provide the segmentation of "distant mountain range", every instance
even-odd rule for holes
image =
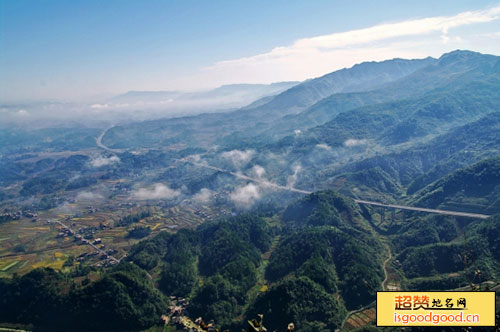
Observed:
[[[287,114],[292,110],[297,110],[304,109],[325,98],[334,94],[356,92],[368,91],[387,83],[395,81],[437,61],[433,57],[420,60],[412,60],[396,59],[379,62],[366,62],[353,66],[352,68],[339,70],[317,78],[308,80],[287,90],[276,96],[264,106],[266,110],[288,109]]]
[[[112,97],[92,101],[80,102],[65,102],[54,100],[33,101],[18,103],[2,104],[0,100],[0,114],[3,120],[0,126],[5,128],[19,125],[23,127],[28,125],[32,128],[44,128],[56,126],[74,126],[78,124],[83,124],[93,127],[102,127],[111,124],[132,122],[163,118],[168,118],[206,113],[223,112],[232,111],[256,102],[270,98],[294,86],[300,82],[280,82],[269,84],[241,84],[225,85],[214,89],[190,92],[174,91],[132,91]]]
[[[303,82],[266,85],[233,85],[196,93],[131,91],[95,108],[96,117],[114,106],[146,108],[150,105],[199,104],[203,100],[222,106],[220,101],[252,99],[249,104],[235,110],[210,108],[211,113],[156,119],[123,123],[106,129],[75,127],[38,130],[0,129],[0,201],[26,200],[30,209],[45,210],[56,208],[59,197],[90,196],[95,189],[100,200],[108,201],[102,210],[123,207],[114,219],[117,230],[153,232],[142,225],[164,220],[169,228],[182,219],[189,222],[174,232],[156,230],[155,234],[134,245],[118,266],[110,268],[80,287],[83,275],[77,274],[77,283],[46,268],[0,282],[0,320],[44,327],[58,322],[61,331],[77,325],[87,330],[146,330],[166,311],[169,296],[187,297],[189,315],[215,321],[223,330],[240,331],[245,322],[263,313],[268,330],[279,330],[293,321],[299,331],[355,330],[363,319],[366,331],[376,330],[373,303],[379,290],[417,291],[497,288],[500,268],[500,57],[468,51],[453,51],[437,59],[405,60],[400,59],[364,63]],[[482,218],[431,211],[413,211],[411,207],[469,212],[492,216]],[[359,199],[400,205],[390,207],[383,204],[361,204]],[[188,208],[189,213],[176,218],[176,209]],[[205,220],[197,229],[190,222],[200,217]],[[43,299],[45,305],[32,306],[32,299]],[[221,213],[204,215],[205,207]],[[361,309],[350,317],[348,311]],[[160,106],[158,115],[168,109]],[[145,200],[135,197],[141,191]]]
[[[136,123],[112,128],[104,137],[105,144],[112,147],[152,147],[180,143],[199,148],[207,148],[217,143],[221,150],[240,149],[255,149],[261,152],[279,156],[289,164],[301,164],[308,174],[298,185],[311,190],[327,188],[332,185],[346,194],[364,197],[377,197],[396,198],[405,193],[412,194],[451,172],[496,155],[500,148],[497,123],[500,110],[500,57],[468,51],[455,51],[443,55],[439,59],[405,60],[397,59],[380,62],[365,63],[301,83],[272,97],[265,98],[239,110],[222,114],[209,114]],[[284,179],[291,170],[285,169],[275,175]],[[264,167],[273,167],[268,160],[260,160]],[[339,186],[344,178],[348,186]]]
[[[132,132],[126,131],[127,135],[131,134],[130,139],[119,137],[120,144],[140,144],[140,139],[134,138],[133,127],[138,128],[142,132],[146,128],[146,135],[152,135],[160,137],[185,136],[182,128],[188,127],[197,133],[204,131],[203,138],[204,143],[214,143],[214,139],[222,137],[215,137],[212,132],[219,133],[242,132],[243,136],[258,136],[269,128],[269,125],[287,115],[296,114],[306,109],[322,99],[337,93],[361,92],[374,89],[386,83],[395,81],[435,62],[431,57],[421,60],[409,60],[397,59],[380,62],[367,62],[350,68],[337,71],[318,78],[309,80],[294,86],[272,97],[266,97],[236,111],[224,114],[205,114],[193,117],[185,118],[158,120],[131,125]],[[168,132],[159,132],[157,126],[159,126]],[[158,141],[158,138],[151,137],[148,141]],[[213,139],[206,140],[207,136]]]
[[[143,107],[162,108],[169,109],[174,108],[180,111],[191,111],[195,110],[199,112],[220,110],[233,109],[245,106],[259,99],[278,94],[300,83],[298,82],[279,82],[271,84],[240,84],[224,85],[214,89],[190,92],[174,91],[131,91],[114,97],[109,100],[110,105],[127,105],[127,107]]]

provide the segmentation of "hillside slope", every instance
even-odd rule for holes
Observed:
[[[380,62],[363,63],[352,68],[340,70],[321,77],[309,80],[293,87],[264,102],[255,102],[253,107],[246,107],[233,112],[221,114],[204,114],[197,116],[149,121],[116,127],[109,131],[102,141],[108,146],[120,148],[121,147],[151,146],[175,143],[181,141],[199,145],[204,145],[236,132],[244,132],[250,130],[255,136],[266,128],[268,124],[288,114],[294,114],[310,106],[323,98],[339,92],[349,92],[364,91],[401,78],[433,62],[432,57],[421,60],[409,60],[397,59]]]
[[[427,186],[415,194],[411,201],[416,205],[437,208],[464,211],[480,211],[483,213],[500,213],[500,157],[487,159],[465,168],[458,170]]]

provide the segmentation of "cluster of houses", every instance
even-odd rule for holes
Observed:
[[[104,267],[111,266],[115,265],[119,263],[119,261],[111,259],[110,260],[109,257],[104,260],[96,263],[95,266],[98,267]]]
[[[94,207],[90,205],[86,207],[87,211],[87,213],[91,214],[97,212],[97,208]]]
[[[21,219],[22,215],[22,212],[20,211],[16,211],[18,212],[4,212],[4,213],[0,215],[0,222],[6,221],[17,220]]]
[[[176,325],[176,329],[191,332],[219,332],[219,329],[216,328],[213,320],[206,324],[200,316],[194,320],[190,319],[186,309],[187,305],[189,304],[187,300],[179,297],[172,296],[170,297],[171,303],[168,315],[162,315],[161,319],[165,325],[173,324]],[[263,324],[264,315],[259,314],[256,319],[248,320],[248,332],[266,332],[267,330]],[[294,332],[295,328],[294,323],[289,323],[285,332]],[[222,332],[228,332],[227,330]]]
[[[188,304],[189,306],[189,301],[182,297],[170,296],[170,302],[169,311],[168,315],[174,323],[178,322],[180,317],[184,316],[188,316],[187,309]]]
[[[101,254],[98,250],[91,252],[90,253],[86,252],[83,253],[76,258],[76,261],[81,262],[85,260],[89,259],[93,257],[97,257]]]
[[[216,219],[217,217],[221,217],[226,215],[230,215],[231,213],[232,212],[226,209],[222,208],[221,208],[219,212],[220,213],[210,214],[208,213],[199,209],[196,209],[194,213],[202,218],[206,221],[210,221]]]
[[[118,206],[121,207],[129,207],[127,208],[137,207],[138,205],[137,203],[131,202],[122,202],[124,203],[119,203]]]
[[[111,255],[116,254],[118,250],[111,249],[109,249],[105,251],[100,251],[96,250],[91,252],[87,252],[83,253],[76,258],[77,263],[78,262],[82,262],[94,258],[100,260],[99,262],[95,263],[96,268],[97,267],[110,266],[114,265],[118,263],[118,261],[111,258]]]
[[[98,231],[97,227],[89,226],[87,227],[82,227],[77,230],[78,234],[75,235],[75,240],[77,241],[81,241],[85,244],[89,244],[88,243],[82,240],[88,239],[92,239],[97,232]]]
[[[4,222],[14,220],[19,220],[24,217],[25,218],[30,218],[34,222],[38,221],[38,216],[36,213],[29,211],[25,211],[17,210],[19,211],[12,212],[4,211],[4,213],[0,214],[0,222]]]
[[[62,226],[59,230],[59,232],[56,237],[57,238],[70,237],[75,235],[74,231],[68,228],[63,228]]]
[[[65,227],[60,227],[59,232],[56,237],[59,238],[70,237],[74,237],[75,241],[81,244],[87,244],[91,243],[91,241],[86,239],[91,239],[96,232],[97,229],[94,227],[89,227],[79,228],[76,234],[72,229]],[[98,243],[94,243],[96,244],[100,243],[100,240]]]
[[[214,326],[213,321],[206,325],[203,321],[201,317],[200,317],[193,321],[189,318],[189,314],[187,311],[187,306],[189,305],[189,301],[183,298],[174,296],[170,296],[170,302],[169,311],[167,315],[162,315],[161,319],[165,325],[171,324],[176,325],[176,329],[192,332],[217,331]]]
[[[97,227],[87,227],[79,228],[77,232],[70,228],[60,223],[59,233],[57,234],[57,238],[69,237],[73,236],[75,241],[79,244],[92,246],[95,250],[92,252],[86,252],[77,257],[75,261],[80,262],[94,258],[100,261],[95,264],[98,267],[114,265],[120,262],[111,255],[118,253],[116,249],[107,249],[105,252],[105,246],[102,242],[102,238],[93,238],[93,235],[97,232]],[[54,221],[48,220],[47,223],[51,223]],[[71,226],[77,226],[74,222]]]
[[[200,210],[196,210],[195,213],[197,215],[204,219],[208,219],[208,220],[212,218],[209,214],[205,212]]]

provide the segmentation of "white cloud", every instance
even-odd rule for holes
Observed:
[[[369,142],[365,139],[358,139],[350,138],[352,139],[347,139],[344,143],[345,146],[348,147],[352,147],[356,146],[363,145],[367,144]]]
[[[473,37],[477,37],[494,38],[499,38],[500,36],[500,31],[495,32],[487,33],[478,34],[475,36]]]
[[[441,39],[445,44],[449,42],[450,39],[448,35],[447,34],[443,34],[439,37],[441,37]]]
[[[222,157],[231,161],[235,167],[239,168],[245,165],[251,160],[255,153],[255,151],[253,150],[247,150],[243,151],[239,150],[234,150],[230,151],[226,151],[221,154]]]
[[[64,202],[63,204],[58,206],[56,209],[59,213],[66,214],[74,214],[78,212],[78,208],[74,205],[67,203],[69,202]]]
[[[168,199],[172,199],[180,195],[180,192],[172,189],[165,185],[161,183],[156,183],[153,188],[140,188],[132,192],[131,198],[137,200],[149,200]]]
[[[201,155],[199,154],[192,154],[194,155],[190,155],[186,157],[186,159],[191,161],[197,163],[201,162]]]
[[[91,201],[103,199],[103,196],[97,193],[93,193],[88,191],[84,191],[79,193],[78,194],[75,198],[78,202],[78,200]]]
[[[230,194],[230,199],[238,206],[242,208],[248,208],[256,202],[261,196],[260,190],[258,186],[252,183],[248,183],[247,185],[236,188],[236,190]]]
[[[107,104],[92,104],[90,107],[93,109],[104,109],[109,108],[109,105]]]
[[[17,113],[17,115],[24,117],[29,115],[29,112],[23,109],[20,109]]]
[[[326,35],[298,40],[291,47],[282,48],[288,52],[313,48],[317,49],[338,48],[362,44],[398,37],[420,35],[435,32],[448,33],[449,29],[469,24],[489,22],[500,18],[500,6],[488,10],[464,12],[453,16],[442,16],[411,20],[401,22],[381,24],[368,28]]]
[[[110,165],[114,163],[120,162],[120,160],[118,156],[112,155],[114,156],[108,157],[103,157],[101,156],[91,160],[91,165],[94,167],[100,167]]]
[[[298,174],[301,172],[302,168],[302,166],[300,165],[295,165],[293,169],[294,173],[287,178],[287,187],[293,187],[296,183],[298,178]]]
[[[220,66],[264,61],[271,61],[295,54],[303,55],[313,51],[322,51],[330,49],[337,49],[386,40],[392,38],[428,34],[434,32],[441,32],[442,35],[446,35],[450,29],[469,24],[489,22],[500,18],[500,6],[488,10],[480,11],[471,11],[458,14],[454,16],[442,16],[382,24],[367,28],[302,39],[296,41],[291,46],[283,47],[277,47],[267,53],[245,58],[220,62],[215,66],[220,65]]]
[[[227,84],[242,80],[251,83],[273,82],[287,80],[301,80],[320,75],[365,61],[379,61],[397,57],[406,58],[422,58],[428,56],[437,56],[457,48],[468,48],[480,51],[475,43],[464,43],[461,37],[452,35],[452,33],[462,33],[458,28],[489,23],[500,19],[500,6],[489,9],[463,12],[450,16],[441,16],[413,19],[404,21],[384,23],[365,28],[300,39],[289,45],[276,47],[268,52],[251,56],[221,61],[202,69],[200,73],[190,77],[186,77],[176,80],[176,84],[192,86],[194,82],[210,82],[214,84]],[[482,44],[484,49],[490,49],[487,45]]]
[[[206,204],[210,202],[214,193],[214,192],[207,188],[202,188],[197,194],[193,195],[192,200],[198,203],[202,204]]]
[[[316,146],[317,148],[326,150],[330,151],[331,149],[331,147],[326,144],[322,144],[324,143],[320,144],[317,144]]]
[[[263,177],[265,175],[266,171],[263,167],[259,165],[254,165],[250,171],[251,176],[259,179]]]

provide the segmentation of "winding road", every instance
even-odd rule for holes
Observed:
[[[387,265],[392,258],[392,252],[389,245],[387,243],[383,243],[386,248],[388,253],[388,257],[383,263],[383,269],[385,277],[381,284],[381,287],[384,292],[386,289],[386,282],[388,281],[389,273],[388,275]]]
[[[484,219],[489,218],[489,215],[446,210],[422,208],[416,207],[393,204],[386,204],[377,202],[355,199],[354,201],[359,204],[377,206],[381,207],[414,211],[437,214]],[[196,166],[206,168],[225,173],[230,174],[236,177],[257,183],[279,190],[285,190],[305,194],[311,194],[312,192],[288,186],[284,186],[273,183],[266,180],[255,178],[239,173],[230,171],[216,167],[207,164],[194,161],[187,157],[179,160],[182,162],[190,163]],[[389,274],[387,268],[388,263],[392,258],[392,252],[388,244],[383,243],[387,250],[388,256],[383,263],[384,279],[381,283],[381,289],[385,291],[386,289],[386,284],[389,278]],[[345,324],[352,315],[372,307],[376,304],[376,300],[358,309],[354,310],[347,313],[341,325],[340,330],[343,330]]]
[[[188,157],[176,160],[181,162],[190,163],[196,166],[210,169],[229,174],[235,177],[258,183],[264,186],[278,190],[282,190],[305,194],[311,194],[311,191],[295,188],[292,186],[283,186],[264,179],[251,177],[238,172],[234,172],[213,166],[209,165],[206,163],[201,163],[194,160],[190,160],[189,155]],[[395,204],[388,204],[377,202],[355,199],[353,200],[359,204],[390,208],[414,211],[447,215],[482,219],[486,219],[490,217],[489,215],[446,210],[415,207]],[[123,152],[122,150],[109,148],[101,142],[107,131],[115,126],[111,126],[103,131],[96,140],[96,144],[101,148],[112,153],[118,153]]]
[[[193,160],[188,157],[176,160],[185,163],[189,163],[196,166],[222,172],[244,180],[251,181],[273,189],[289,191],[304,194],[310,194],[313,192],[296,188],[292,186],[283,186],[264,179],[251,177],[238,172],[234,172]],[[377,202],[355,199],[354,200],[357,204],[368,205],[388,208],[406,210],[445,215],[483,219],[486,219],[490,217],[489,215],[437,209],[433,209],[393,204],[386,204]],[[389,274],[387,268],[388,263],[392,258],[392,254],[389,244],[383,243],[387,250],[388,256],[383,263],[384,279],[381,283],[381,289],[385,291],[386,289],[386,284],[389,278]],[[356,313],[371,307],[377,302],[375,301],[361,308],[348,312],[339,329],[342,330],[349,317]],[[98,146],[108,151],[116,153],[122,151],[109,148],[102,144],[102,139],[108,130],[112,128],[112,126],[103,132],[96,140]]]
[[[310,194],[313,192],[296,188],[292,186],[283,186],[264,179],[250,177],[239,172],[235,172],[209,165],[206,163],[201,163],[194,160],[190,160],[189,155],[188,157],[176,160],[181,162],[190,163],[196,166],[210,169],[229,174],[235,177],[258,183],[266,187],[269,187],[278,190],[282,190],[305,194]],[[355,199],[353,200],[359,204],[390,208],[414,211],[438,214],[482,219],[486,219],[490,217],[489,215],[446,210],[415,207],[395,204],[388,204],[377,202]],[[102,142],[102,140],[105,135],[113,126],[103,131],[96,140],[96,144],[101,148],[109,152],[118,153],[123,151],[117,149],[113,149],[106,146]]]
[[[383,269],[385,277],[384,279],[381,283],[381,287],[384,292],[386,289],[386,283],[388,280],[389,274],[387,269],[387,265],[392,258],[392,252],[389,245],[385,243],[384,244],[385,248],[386,247],[388,255],[387,259],[383,261]],[[343,321],[339,330],[343,329],[345,324],[352,315],[359,312],[363,311],[375,305],[376,304],[376,300],[366,305],[361,308],[353,310],[347,313]]]
[[[268,181],[264,179],[254,178],[251,177],[238,172],[234,172],[216,167],[210,165],[189,160],[186,158],[178,159],[178,161],[190,163],[196,166],[211,169],[217,171],[226,173],[231,175],[235,177],[258,183],[266,187],[269,187],[277,190],[281,190],[288,191],[305,194],[310,194],[313,192],[295,188],[290,186],[284,186]]]
[[[355,199],[353,200],[359,204],[377,206],[381,207],[398,209],[415,211],[445,215],[450,215],[454,216],[475,218],[482,219],[486,219],[490,217],[490,215],[480,214],[446,210],[415,207],[395,204],[386,204],[378,202]],[[196,166],[206,168],[225,173],[235,176],[235,177],[261,184],[265,186],[273,188],[277,190],[283,190],[305,194],[311,194],[311,191],[295,188],[291,186],[283,186],[263,179],[251,177],[238,172],[234,172],[213,166],[207,164],[189,160],[189,156],[182,159],[178,159],[178,161],[190,163]]]
[[[102,143],[102,140],[105,135],[110,129],[114,127],[115,126],[111,126],[103,131],[96,140],[96,142],[97,146],[107,151],[114,153],[118,153],[122,152],[121,150],[117,149],[113,149],[106,146]]]

